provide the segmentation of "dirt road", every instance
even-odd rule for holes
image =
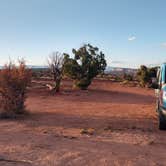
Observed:
[[[94,166],[98,165],[101,166],[114,165],[119,166],[123,165],[130,166],[136,165],[140,166],[166,165],[166,132],[158,130],[158,125],[157,116],[155,112],[155,104],[154,91],[152,90],[135,87],[129,87],[123,86],[118,83],[113,83],[109,81],[94,81],[88,91],[71,90],[71,82],[63,82],[63,89],[61,93],[54,96],[44,88],[35,83],[33,88],[28,94],[28,98],[26,104],[30,114],[26,117],[22,117],[16,120],[0,120],[0,166],[22,166],[26,165],[43,166],[83,166],[87,165]]]

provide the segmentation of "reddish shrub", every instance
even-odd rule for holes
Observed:
[[[19,61],[19,65],[17,66],[14,64],[10,62],[9,64],[5,65],[3,69],[1,70],[0,71],[0,110],[1,116],[10,117],[17,115],[15,114],[20,114],[24,112],[25,108],[24,101],[25,103],[26,95],[26,90],[31,81],[31,71],[28,69],[27,69],[24,61]]]

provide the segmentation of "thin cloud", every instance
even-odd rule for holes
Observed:
[[[110,63],[115,64],[125,64],[127,62],[123,61],[113,61]]]
[[[132,41],[136,40],[136,37],[134,36],[130,36],[128,39],[128,41]]]
[[[166,42],[164,43],[160,44],[164,47],[166,47]]]

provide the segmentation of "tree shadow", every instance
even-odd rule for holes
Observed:
[[[109,89],[109,86],[107,89],[109,90],[101,89],[101,84],[104,84],[109,82],[111,81],[101,81],[95,80],[88,90],[84,91],[80,90],[72,89],[72,82],[71,80],[69,81],[63,81],[61,92],[56,94],[51,93],[46,87],[42,86],[37,88],[33,88],[29,90],[29,95],[32,97],[42,97],[43,99],[48,97],[51,96],[58,96],[58,98],[63,98],[66,100],[77,102],[89,102],[96,103],[94,102],[101,103],[106,103],[125,104],[148,104],[155,103],[155,97],[151,95],[145,94],[141,94],[137,93],[137,90],[140,91],[138,90],[140,89],[135,89],[136,92],[128,92],[123,90],[123,88],[125,89],[125,87],[119,87],[124,91],[120,91],[119,89],[115,90]]]
[[[148,104],[155,103],[155,97],[154,97],[150,95],[145,94],[145,95],[135,93],[127,92],[123,92],[111,90],[110,91],[106,90],[98,89],[89,89],[89,90],[84,92],[82,91],[67,91],[69,92],[65,94],[67,95],[62,96],[67,100],[71,100],[77,102],[81,102],[106,103],[124,104]]]
[[[156,119],[151,117],[148,118],[144,117],[132,117],[132,118],[108,116],[82,116],[69,114],[44,112],[39,112],[37,113],[32,113],[29,117],[29,118],[23,120],[21,123],[23,123],[28,127],[55,127],[61,127],[66,129],[71,128],[79,129],[86,128],[102,129],[103,130],[107,128],[107,127],[111,127],[111,130],[125,130],[129,129],[147,131],[156,131],[157,129]]]

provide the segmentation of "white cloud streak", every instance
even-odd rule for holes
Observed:
[[[130,36],[128,39],[128,41],[132,41],[136,40],[136,37],[134,36]]]

